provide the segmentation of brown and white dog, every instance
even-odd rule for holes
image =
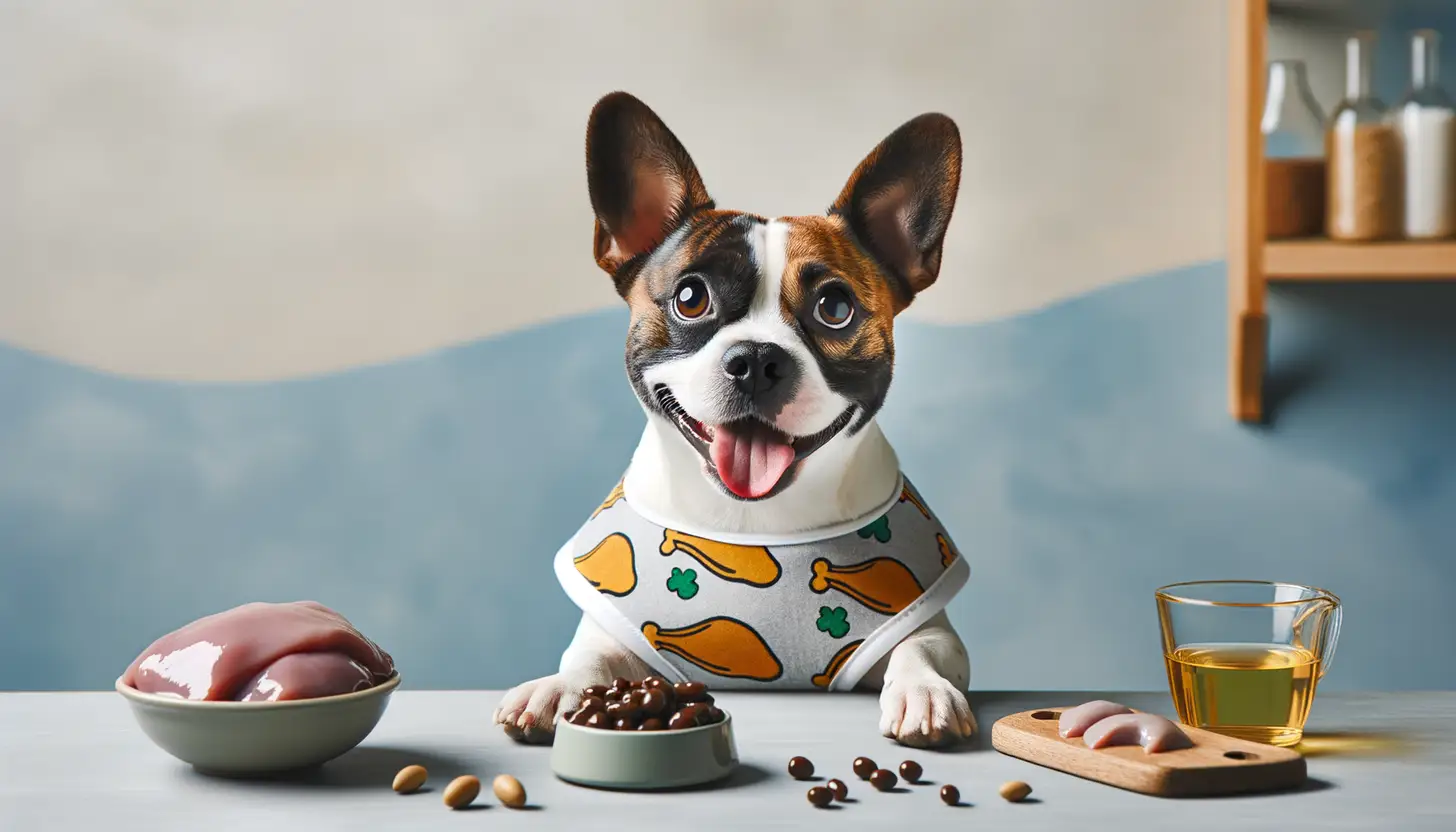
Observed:
[[[664,123],[642,101],[620,91],[602,98],[590,114],[586,144],[588,184],[595,215],[594,257],[631,309],[625,361],[631,384],[647,415],[647,426],[625,476],[623,488],[643,510],[696,527],[734,533],[787,534],[833,526],[870,513],[898,488],[899,461],[875,421],[892,380],[894,318],[937,279],[945,235],[959,187],[961,148],[956,124],[943,114],[923,114],[895,130],[859,164],[825,216],[770,217],[716,208],[690,155]],[[860,683],[880,688],[881,732],[909,746],[940,745],[971,736],[976,724],[965,699],[970,667],[964,646],[943,612],[897,644]],[[646,664],[584,615],[556,674],[519,685],[505,695],[493,718],[518,740],[550,742],[557,716],[574,708],[586,686],[648,675]]]

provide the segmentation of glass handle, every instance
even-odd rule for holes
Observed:
[[[1330,604],[1327,621],[1326,636],[1322,644],[1320,678],[1322,679],[1328,672],[1333,660],[1342,622],[1342,605],[1332,602],[1325,602]]]

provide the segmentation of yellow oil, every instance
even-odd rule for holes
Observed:
[[[1175,707],[1183,723],[1240,738],[1278,746],[1292,746],[1300,741],[1319,678],[1320,658],[1306,649],[1276,644],[1209,644],[1188,644],[1165,656]]]

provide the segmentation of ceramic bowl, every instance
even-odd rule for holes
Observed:
[[[689,787],[713,782],[726,777],[737,768],[738,759],[732,728],[732,716],[725,713],[724,720],[715,724],[674,731],[617,731],[579,726],[563,720],[557,724],[550,761],[553,772],[561,779],[571,783],[599,788],[630,790],[656,790]]]
[[[391,695],[401,682],[397,673],[386,682],[362,691],[321,698],[272,702],[192,701],[141,692],[118,680],[115,688],[127,701],[140,728],[161,749],[201,771],[214,774],[239,776],[276,774],[316,766],[333,759],[354,748],[369,735],[383,715]]]

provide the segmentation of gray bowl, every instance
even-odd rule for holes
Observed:
[[[576,784],[600,788],[628,790],[661,790],[701,785],[725,778],[736,769],[738,762],[730,715],[725,714],[724,721],[715,724],[676,731],[618,731],[577,726],[563,720],[557,723],[550,762],[552,770],[560,779]]]
[[[320,765],[356,747],[376,726],[401,678],[396,673],[389,681],[363,691],[321,698],[272,702],[193,701],[140,692],[118,679],[115,688],[127,701],[140,728],[160,749],[204,772],[221,775],[252,776],[282,773]]]

